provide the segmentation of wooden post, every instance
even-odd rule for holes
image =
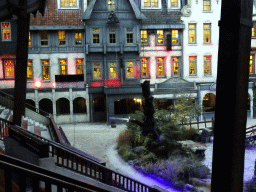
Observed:
[[[221,17],[219,24],[220,28],[219,35],[218,69],[217,74],[216,101],[215,122],[213,152],[213,155],[211,191],[214,192],[224,191],[231,192],[239,192],[243,191],[243,183],[245,144],[245,138],[247,114],[248,83],[249,75],[249,66],[251,43],[252,13],[253,5],[252,0],[222,0]],[[228,120],[229,126],[227,127],[225,122]],[[228,111],[228,116],[223,113]]]
[[[16,55],[15,76],[14,101],[13,120],[13,122],[17,125],[21,126],[21,119],[22,115],[25,115],[26,90],[27,82],[27,71],[28,49],[28,42],[29,28],[30,16],[27,12],[27,0],[20,0],[19,3],[20,8],[21,6],[20,13],[17,13],[18,17],[17,24],[18,22],[17,46]]]

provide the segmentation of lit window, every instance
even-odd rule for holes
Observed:
[[[147,30],[141,30],[141,43],[147,43]]]
[[[255,27],[253,27],[252,30],[252,37],[255,37]]]
[[[204,56],[204,75],[211,75],[211,56]]]
[[[48,46],[48,31],[40,31],[41,45],[42,46]]]
[[[115,62],[110,62],[110,78],[116,78],[117,76],[117,63]]]
[[[116,42],[116,29],[114,28],[110,28],[109,31],[109,43],[111,44],[115,44]]]
[[[141,59],[142,71],[142,77],[146,78],[149,77],[149,67],[148,58],[143,58]]]
[[[10,23],[8,22],[4,22],[6,23],[1,23],[2,38],[3,41],[10,41],[11,39],[11,30]]]
[[[178,8],[179,7],[178,0],[170,0],[170,7],[173,8]]]
[[[66,38],[65,31],[58,31],[58,35],[59,45],[65,45],[66,43]]]
[[[158,8],[159,6],[158,0],[143,0],[144,4],[144,8]]]
[[[67,59],[61,59],[59,60],[60,70],[60,75],[67,75]]]
[[[211,0],[203,0],[203,11],[211,11]]]
[[[14,60],[4,60],[4,70],[5,78],[14,78]]]
[[[172,43],[174,44],[178,44],[179,43],[179,39],[178,30],[172,30]]]
[[[133,68],[134,63],[132,61],[128,61],[127,63],[126,61],[126,77],[129,78],[133,78],[134,77]]]
[[[99,79],[102,78],[101,67],[101,63],[99,62],[94,62],[93,65],[93,76],[95,79]]]
[[[164,39],[163,30],[157,30],[157,44],[163,44],[164,43]]]
[[[95,28],[93,29],[92,30],[93,39],[92,37],[93,40],[93,44],[100,44],[100,32],[99,28]]]
[[[74,8],[75,7],[76,9],[77,5],[77,0],[60,0],[60,8]]]
[[[29,30],[29,32],[28,45],[31,46],[31,32]]]
[[[173,75],[179,75],[179,61],[180,61],[179,57],[172,57],[173,72]]]
[[[127,43],[131,43],[132,45],[133,41],[133,28],[131,27],[129,28],[127,28],[126,31],[126,41]]]
[[[164,68],[164,58],[157,58],[157,77],[164,77],[165,73]]]
[[[108,10],[115,10],[115,0],[109,0],[107,1],[108,3]]]
[[[255,63],[254,65],[255,61],[255,55],[250,55],[249,69],[249,73],[252,74],[256,73],[254,72],[255,68],[254,70],[255,66],[254,67]]]
[[[196,69],[197,61],[197,57],[196,56],[193,56],[189,57],[189,75],[191,76],[195,76],[196,74]]]
[[[32,60],[28,60],[27,67],[27,80],[32,80],[33,78],[33,69]]]
[[[189,44],[195,44],[196,42],[196,24],[189,24]]]
[[[83,59],[76,59],[76,74],[84,74],[83,69]]]
[[[80,32],[75,32],[75,45],[82,45],[82,41],[83,43],[82,38],[82,33]]]
[[[211,43],[211,24],[204,24],[204,44],[208,44]]]
[[[43,80],[50,80],[50,69],[49,60],[42,60],[42,72]]]

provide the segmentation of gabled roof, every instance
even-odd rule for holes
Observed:
[[[92,0],[86,10],[81,16],[80,19],[85,20],[91,19],[90,18],[91,14],[93,9],[96,2],[96,0]],[[130,3],[135,15],[137,19],[146,19],[146,18],[143,13],[142,14],[138,7],[134,1],[135,0],[129,0]]]

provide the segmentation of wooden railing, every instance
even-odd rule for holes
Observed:
[[[18,191],[23,191],[48,192],[52,191],[52,187],[56,187],[58,192],[63,190],[72,192],[77,191],[87,192],[90,191],[100,191],[104,192],[109,190],[104,189],[104,187],[100,187],[91,185],[87,183],[81,182],[77,180],[58,174],[34,165],[20,160],[9,156],[0,154],[0,177],[2,181],[0,185],[1,191],[9,192],[15,189]],[[13,174],[15,174],[15,180],[13,180]]]
[[[207,122],[205,118],[204,121],[198,121],[198,118],[196,122],[192,122],[191,119],[189,123],[183,123],[179,125],[188,125],[191,129],[193,125],[197,125],[196,126],[198,130],[198,131],[202,129],[201,127],[200,129],[200,125],[204,125],[204,128],[210,127],[206,125],[208,124],[206,123],[211,123],[211,127],[214,127],[214,121],[215,121],[212,117],[212,120],[208,121]]]
[[[143,192],[157,192],[157,190],[137,181],[126,176],[111,170],[106,167],[102,164],[98,162],[88,158],[60,144],[50,140],[48,140],[38,135],[32,133],[15,125],[6,124],[5,127],[7,127],[11,133],[10,136],[23,137],[19,139],[24,140],[31,140],[31,138],[39,140],[47,143],[48,149],[45,149],[44,143],[42,148],[41,146],[41,155],[38,156],[45,156],[45,152],[48,151],[48,157],[54,157],[56,165],[73,171],[85,176],[99,181],[108,185],[116,187],[122,189],[126,191]],[[9,123],[4,120],[3,123]],[[36,145],[32,147],[36,147]]]

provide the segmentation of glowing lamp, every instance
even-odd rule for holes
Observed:
[[[53,89],[54,88],[56,88],[56,83],[54,81],[52,84]]]
[[[40,81],[36,81],[35,83],[35,87],[38,88],[41,86],[41,82]]]

